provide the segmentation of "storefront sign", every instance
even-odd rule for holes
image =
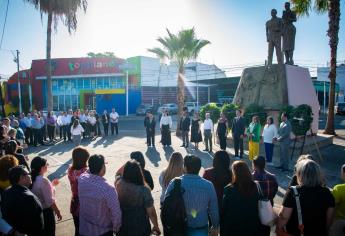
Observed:
[[[79,62],[71,63],[73,62],[68,63],[69,70],[72,72],[81,70],[85,70],[106,68],[114,68],[118,66],[119,65],[116,61],[112,61],[106,62],[94,61],[96,62]]]

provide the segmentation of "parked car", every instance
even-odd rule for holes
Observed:
[[[169,104],[164,104],[160,107],[159,107],[157,112],[159,113],[157,114],[161,114],[163,109],[164,109],[168,110],[170,114],[177,114],[178,110],[178,108],[177,104],[173,103],[167,103]]]
[[[136,115],[144,115],[149,111],[153,112],[153,106],[150,104],[143,104],[139,105],[136,109]]]
[[[199,112],[200,107],[198,106],[196,102],[186,102],[185,105],[188,109],[188,111],[191,115],[192,114],[195,112]]]
[[[338,102],[336,106],[336,110],[335,108],[336,114],[342,115],[345,114],[345,102]]]

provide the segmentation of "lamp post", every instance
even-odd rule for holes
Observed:
[[[22,113],[21,95],[20,79],[19,68],[19,50],[16,50],[17,54],[17,56],[14,61],[17,63],[17,76],[18,90],[19,106],[19,113]]]
[[[129,75],[129,71],[131,68],[131,70],[135,69],[135,66],[131,64],[127,61],[123,64],[119,65],[119,68],[126,71],[126,116],[130,115],[129,114],[129,87],[128,83],[129,77],[128,79]]]

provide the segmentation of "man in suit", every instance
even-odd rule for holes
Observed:
[[[184,107],[183,110],[183,114],[180,120],[180,127],[182,138],[183,144],[180,146],[183,147],[188,148],[189,142],[189,136],[190,124],[190,120],[188,112],[188,108],[186,107]]]
[[[242,159],[243,157],[243,140],[245,132],[245,121],[243,117],[242,116],[242,111],[238,109],[237,111],[236,109],[236,117],[233,119],[231,128],[234,146],[235,152],[235,159]]]
[[[151,111],[149,111],[148,110],[147,115],[144,120],[144,125],[146,129],[147,139],[147,146],[150,147],[152,145],[153,148],[155,145],[154,141],[155,135],[155,129],[156,123],[153,115]]]
[[[282,169],[282,171],[289,171],[289,155],[290,137],[291,129],[292,129],[291,125],[289,121],[286,112],[282,113],[281,118],[282,121],[278,130],[278,136],[274,139],[279,142],[280,150],[280,166],[276,167],[279,169]]]

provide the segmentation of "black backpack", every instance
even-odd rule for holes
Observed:
[[[181,179],[177,177],[174,181],[174,187],[168,194],[165,198],[162,205],[161,210],[161,220],[163,225],[164,231],[164,236],[185,236],[187,228],[187,216],[183,196],[184,191],[181,187]]]

